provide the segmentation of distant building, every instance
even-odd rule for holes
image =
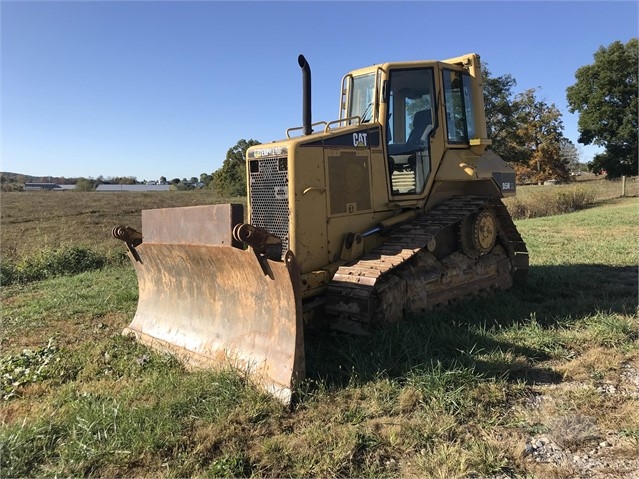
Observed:
[[[75,189],[77,185],[61,185],[54,183],[25,183],[23,190],[26,191],[66,191]]]
[[[170,185],[140,185],[118,184],[114,185],[110,184],[102,184],[97,186],[96,191],[99,192],[141,192],[164,191],[170,191]]]

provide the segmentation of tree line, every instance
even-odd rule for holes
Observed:
[[[52,183],[60,185],[75,185],[75,191],[91,191],[96,189],[100,185],[127,185],[150,184],[166,184],[177,190],[184,190],[209,187],[211,182],[212,176],[206,173],[202,173],[199,178],[195,177],[178,179],[176,178],[168,180],[163,175],[157,180],[144,180],[140,181],[134,176],[127,176],[105,177],[101,175],[96,178],[72,177],[35,176],[9,172],[0,172],[0,179],[1,191],[21,191],[26,183]]]
[[[71,177],[55,176],[35,176],[9,172],[0,172],[0,179],[1,191],[20,191],[26,183],[52,183],[60,185],[76,185],[76,190],[83,191],[89,191],[94,189],[101,184],[140,184],[134,176],[120,177],[106,177],[100,176],[97,178]]]

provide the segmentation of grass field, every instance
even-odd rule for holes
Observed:
[[[212,204],[232,201],[245,203],[245,198],[221,199],[210,191],[199,190],[186,192],[175,191],[165,192],[122,193],[100,192],[15,192],[1,193],[0,206],[2,228],[0,232],[0,250],[3,258],[12,257],[16,258],[40,249],[57,248],[67,245],[79,245],[105,252],[114,249],[114,241],[110,233],[114,226],[122,224],[141,230],[140,210],[145,209]]]
[[[141,230],[140,210],[145,209],[223,203],[230,202],[245,203],[245,198],[220,198],[209,190],[131,193],[63,192],[3,192],[0,197],[0,258],[17,260],[44,250],[54,250],[72,245],[91,249],[104,254],[111,253],[121,245],[118,241],[114,241],[111,235],[112,228],[117,225],[125,225]],[[596,180],[589,177],[584,181],[556,186],[526,186],[517,188],[517,198],[509,198],[505,201],[517,219],[533,216],[545,216],[551,207],[560,213],[606,200],[619,197],[621,192],[621,182]],[[628,180],[627,195],[635,197],[639,195],[639,182],[636,176]]]
[[[635,477],[639,472],[639,384],[637,330],[638,198],[606,200],[596,196],[584,210],[564,215],[521,220],[516,223],[532,254],[528,288],[464,300],[394,326],[379,329],[368,337],[306,335],[308,379],[300,385],[296,405],[287,410],[230,371],[186,373],[172,358],[159,355],[119,335],[136,309],[137,285],[131,265],[109,261],[99,270],[2,287],[0,438],[0,476],[199,477]],[[125,246],[108,235],[116,223],[139,227],[139,208],[217,202],[207,193],[177,192],[168,196],[28,193],[2,194],[2,260],[33,255],[42,249],[78,244],[106,254]]]

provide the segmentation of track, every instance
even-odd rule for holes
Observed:
[[[508,289],[512,284],[525,282],[528,269],[528,253],[525,245],[500,198],[474,197],[454,197],[411,221],[398,226],[388,234],[384,243],[355,262],[339,268],[327,289],[325,311],[337,319],[331,322],[335,328],[352,332],[365,332],[369,324],[376,321],[395,322],[405,315],[425,309],[433,305],[472,294],[490,288]],[[457,242],[459,226],[464,218],[485,208],[490,209],[497,221],[497,243],[490,252],[474,260],[458,251],[446,252],[445,247]]]

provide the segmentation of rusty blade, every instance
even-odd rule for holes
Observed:
[[[293,381],[304,378],[305,370],[301,301],[299,291],[299,267],[292,253],[288,251],[285,262],[265,260],[269,274],[265,275],[263,268],[254,253],[225,245],[201,245],[144,243],[136,248],[140,261],[131,258],[138,278],[139,298],[135,318],[122,334],[133,334],[141,341],[159,350],[171,352],[188,367],[202,368],[231,366],[247,373],[251,380],[286,404],[290,402]]]

